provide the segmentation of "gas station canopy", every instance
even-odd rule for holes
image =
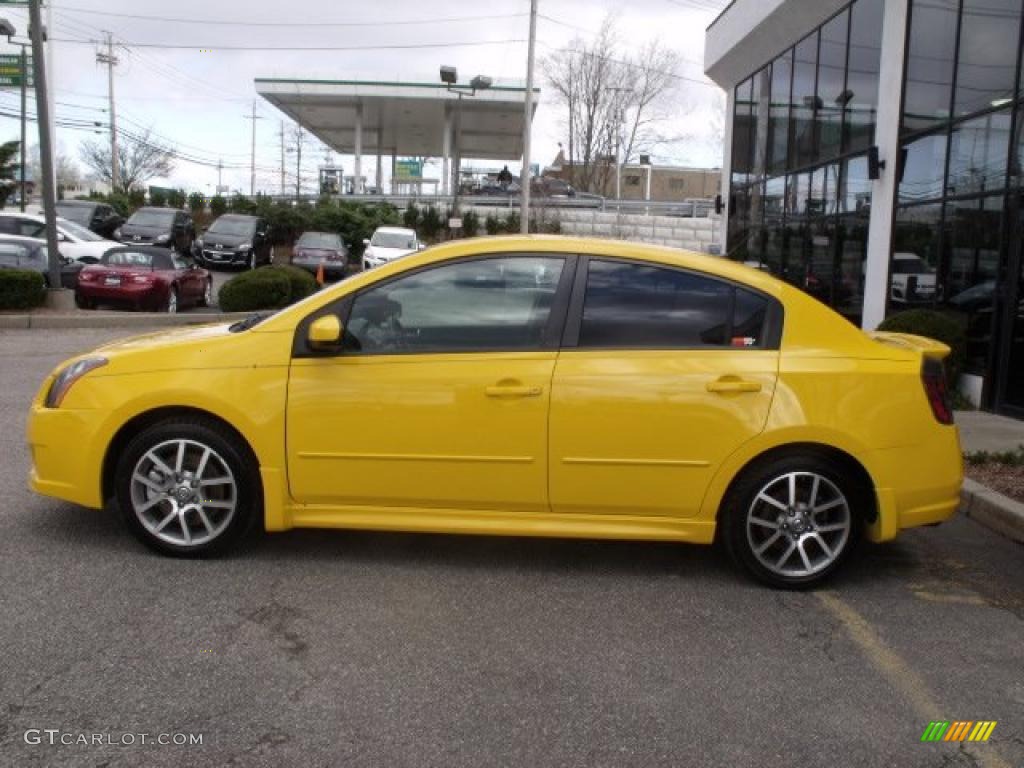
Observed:
[[[442,82],[260,78],[255,80],[256,92],[336,152],[355,155],[357,168],[362,166],[362,155],[440,157],[446,161],[452,157],[515,161],[522,157],[525,95],[527,91],[521,82],[496,80],[487,87],[471,93],[468,83],[451,90]],[[539,99],[539,89],[534,89],[533,112]]]

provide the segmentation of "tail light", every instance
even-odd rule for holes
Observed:
[[[79,278],[80,282],[91,282],[95,280],[96,273],[83,270],[79,274]]]
[[[941,361],[933,358],[926,358],[923,363],[921,376],[924,389],[935,418],[940,424],[950,425],[954,423],[953,412],[944,367]]]
[[[130,277],[130,282],[137,284],[150,284],[154,282],[154,277],[149,275],[134,275]]]

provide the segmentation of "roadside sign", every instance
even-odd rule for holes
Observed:
[[[451,217],[448,221],[448,228],[453,230],[457,230],[462,229],[463,222],[461,218]]]
[[[21,58],[20,54],[0,54],[0,88],[10,88],[15,87],[20,88],[22,84],[22,77]],[[25,58],[28,71],[28,78],[26,84],[30,87],[34,86],[33,69],[33,60],[31,54]]]
[[[418,160],[407,159],[405,160],[397,160],[395,164],[395,174],[394,179],[399,182],[406,181],[418,181],[422,180],[422,163]]]

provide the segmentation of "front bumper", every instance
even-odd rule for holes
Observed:
[[[227,266],[247,264],[250,253],[249,251],[223,250],[204,248],[196,252],[196,256],[205,263],[213,265],[222,265]]]
[[[27,437],[31,459],[29,486],[35,492],[84,506],[98,509],[103,507],[102,491],[100,484],[103,451],[96,448],[97,430],[102,420],[102,412],[97,410],[53,409],[44,407],[43,401],[52,381],[49,376],[30,410],[27,428]]]

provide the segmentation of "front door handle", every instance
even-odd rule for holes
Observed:
[[[708,383],[706,386],[707,391],[715,393],[751,393],[761,391],[762,385],[760,382],[742,379],[734,376],[725,376]]]
[[[534,397],[539,396],[542,392],[542,387],[538,386],[533,386],[505,384],[500,384],[486,387],[485,392],[486,396],[494,398],[515,398]]]

